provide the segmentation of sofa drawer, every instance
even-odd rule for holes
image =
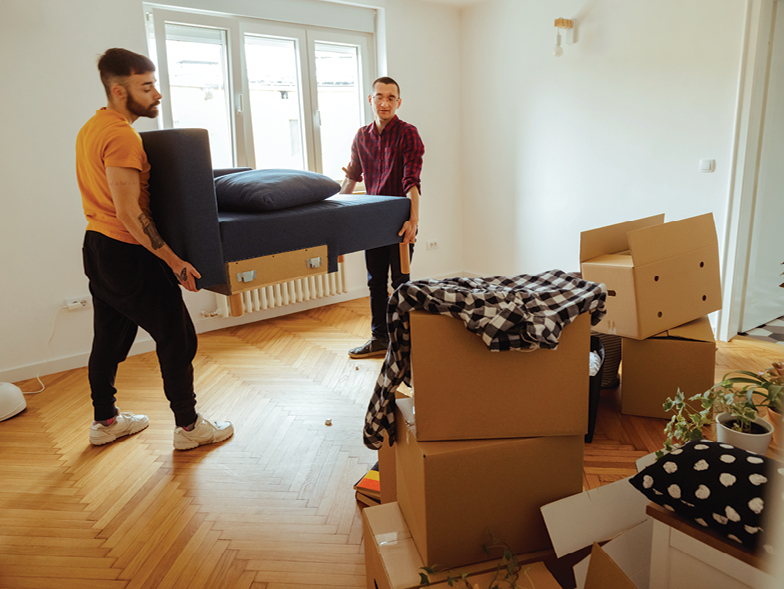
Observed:
[[[274,284],[327,273],[328,269],[327,252],[327,245],[322,245],[298,250],[227,263],[226,268],[229,280],[231,295],[254,289]]]

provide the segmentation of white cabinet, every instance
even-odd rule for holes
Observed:
[[[715,534],[696,529],[681,518],[654,504],[650,504],[646,512],[653,517],[654,523],[652,543],[650,589],[767,589],[773,586],[773,577],[764,571],[765,565],[759,556],[729,544]]]

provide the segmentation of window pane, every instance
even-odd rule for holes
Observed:
[[[230,125],[229,97],[227,89],[226,38],[224,30],[166,24],[166,45],[169,73],[170,95],[174,128],[205,128],[209,132],[212,163],[215,168],[232,167],[234,163]]]
[[[315,46],[315,56],[318,100],[321,122],[321,140],[322,168],[324,174],[341,181],[344,176],[341,167],[348,165],[351,143],[356,132],[362,123],[362,100],[357,47],[317,42]]]
[[[256,168],[306,169],[301,116],[301,97],[295,40],[266,37],[254,35],[245,35],[245,55],[250,94],[250,105]]]

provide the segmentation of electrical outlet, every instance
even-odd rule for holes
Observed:
[[[71,311],[90,308],[92,306],[90,297],[85,295],[85,296],[67,299],[65,301],[65,308]]]
[[[431,240],[426,242],[426,249],[429,250],[434,250],[438,249],[438,241],[436,240]]]

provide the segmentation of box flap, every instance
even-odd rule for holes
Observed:
[[[580,263],[604,254],[615,254],[629,249],[627,234],[632,231],[644,228],[664,224],[664,214],[633,221],[629,221],[581,232],[580,251]]]
[[[589,264],[607,266],[614,266],[624,268],[629,268],[633,267],[633,260],[629,251],[610,254],[603,254],[590,259]]]
[[[638,473],[656,462],[655,451],[636,460],[635,465]]]
[[[657,334],[651,337],[651,339],[674,339],[704,342],[716,342],[710,321],[706,315],[700,318]]]
[[[715,340],[713,331],[708,317],[705,316],[693,321],[671,329],[667,332],[670,337],[695,341],[714,342]]]
[[[718,242],[712,212],[703,215],[682,220],[631,230],[627,237],[635,267],[640,267],[653,262],[673,257],[683,253],[714,245],[718,246]]]
[[[618,589],[638,589],[629,578],[598,544],[594,543],[592,548],[589,567],[585,584],[585,589],[605,589],[609,588]]]
[[[559,558],[588,546],[594,542],[607,540],[647,519],[645,508],[649,500],[629,483],[628,478],[542,506],[541,511],[557,557]]]
[[[648,589],[649,584],[651,561],[653,529],[653,519],[648,519],[622,534],[602,547],[606,553],[638,589]]]
[[[401,511],[397,503],[391,503],[364,509],[363,513],[366,517],[379,546],[381,546],[411,537],[411,535]]]
[[[378,562],[381,568],[378,572],[382,574],[389,582],[390,589],[398,589],[415,587],[419,586],[419,570],[424,564],[419,555],[406,522],[397,503],[393,502],[372,507],[364,508],[363,513],[369,532],[373,539],[373,549],[378,551]]]

